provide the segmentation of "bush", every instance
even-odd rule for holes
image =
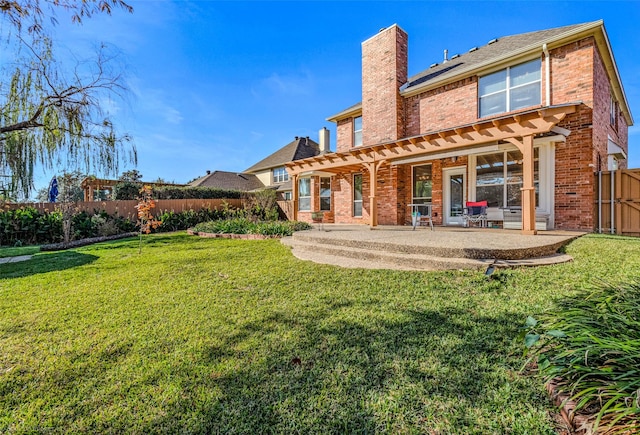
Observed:
[[[245,217],[232,219],[206,222],[196,225],[193,229],[194,232],[221,234],[259,234],[267,236],[280,237],[292,235],[296,231],[310,229],[311,227],[308,223],[292,221],[278,221],[256,222]]]
[[[535,353],[539,372],[546,381],[559,378],[559,389],[577,402],[576,410],[597,410],[594,433],[599,425],[609,426],[611,433],[637,433],[640,429],[640,323],[640,283],[617,286],[604,286],[588,294],[582,294],[561,302],[559,309],[540,316],[540,321],[529,316],[524,332],[525,346]]]
[[[153,199],[240,199],[242,196],[242,192],[235,190],[225,190],[216,188],[202,187],[188,187],[166,186],[161,186],[157,187],[153,187]]]
[[[199,223],[226,218],[227,216],[224,210],[201,209],[200,211],[188,210],[177,213],[173,211],[163,211],[158,217],[162,224],[157,229],[158,232],[167,232],[172,231],[185,230],[194,226]]]
[[[6,245],[13,246],[17,244],[24,245],[60,243],[63,239],[62,213],[58,211],[52,212],[41,212],[34,208],[27,207],[14,210],[8,210],[0,212],[0,245]],[[135,231],[136,224],[120,216],[110,215],[103,211],[96,211],[92,214],[83,211],[75,214],[71,217],[72,231],[72,239],[76,240],[86,238],[113,235]]]
[[[136,200],[139,195],[139,192],[143,184],[129,181],[124,181],[115,185],[113,189],[113,200]]]
[[[51,213],[47,212],[42,213],[34,208],[28,207],[14,210],[7,210],[0,212],[0,245],[6,245],[13,246],[17,244],[22,245],[48,243],[58,242],[62,240],[62,215],[58,212]]]

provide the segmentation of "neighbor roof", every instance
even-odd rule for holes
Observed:
[[[213,172],[202,177],[190,183],[191,186],[196,187],[209,187],[230,190],[250,191],[256,189],[265,188],[264,184],[253,174],[241,173],[222,171],[213,171]]]
[[[307,137],[296,137],[292,142],[286,145],[275,152],[244,171],[247,173],[253,173],[268,169],[284,166],[284,164],[292,161],[315,156],[320,154],[320,149],[319,144]]]

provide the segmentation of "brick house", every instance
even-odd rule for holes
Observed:
[[[537,229],[594,229],[594,171],[627,167],[628,128],[633,122],[603,22],[598,21],[493,39],[488,44],[449,57],[445,50],[444,61],[408,78],[408,36],[397,24],[389,27],[362,43],[362,101],[327,119],[337,124],[336,152],[290,162],[286,166],[293,181],[293,197],[297,220],[310,220],[312,212],[325,210],[324,222],[405,225],[412,220],[408,204],[431,203],[434,223],[442,225],[460,225],[465,201],[488,201],[488,221],[501,226],[506,211],[521,209],[520,228],[527,234],[535,234]]]

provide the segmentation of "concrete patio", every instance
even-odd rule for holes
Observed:
[[[472,269],[481,270],[492,264],[498,268],[551,265],[571,261],[571,257],[558,251],[569,242],[586,233],[565,231],[542,231],[535,235],[523,235],[520,231],[482,228],[436,227],[432,231],[427,227],[419,227],[414,230],[411,226],[379,226],[372,229],[363,225],[332,225],[326,224],[310,230],[297,232],[291,237],[282,239],[282,243],[292,248],[292,253],[300,259],[352,268],[420,270]]]

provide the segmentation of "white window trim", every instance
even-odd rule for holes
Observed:
[[[331,194],[331,188],[332,186],[331,177],[319,177],[318,181],[319,183],[319,190],[318,195],[320,200],[319,202],[319,206],[321,211],[331,211],[332,207]],[[322,179],[325,178],[329,180],[329,195],[327,196],[323,196],[322,193]],[[322,198],[329,198],[329,209],[327,210],[322,210]]]
[[[364,199],[358,200],[355,199],[355,178],[356,176],[360,176],[363,182],[364,178],[362,173],[355,173],[357,174],[353,174],[352,181],[352,214],[354,218],[362,218],[363,214],[362,212],[364,208]],[[355,204],[356,202],[360,202],[362,206],[361,205],[361,210],[362,210],[360,215],[356,215],[355,212]],[[362,187],[362,183],[361,188],[363,191]],[[362,196],[363,192],[361,192]]]
[[[300,184],[298,184],[298,211],[311,211],[312,207],[311,201],[312,195],[312,185],[311,178],[309,177],[302,177],[298,179],[298,183],[302,181],[303,180],[309,180],[309,195],[311,196],[301,196],[300,193],[299,185]],[[300,199],[302,199],[303,198],[309,198],[309,208],[307,209],[302,209],[300,205],[301,205],[301,203]]]
[[[554,212],[555,200],[554,196],[555,176],[555,149],[554,142],[550,142],[547,138],[541,138],[539,139],[534,139],[534,147],[539,149],[538,161],[539,187],[539,201],[536,205],[536,212],[549,214],[549,222],[550,228],[554,228]],[[498,151],[483,153],[473,154],[469,156],[468,171],[468,182],[469,198],[473,198],[477,201],[476,192],[476,181],[477,181],[475,168],[477,165],[477,156],[485,154],[492,154],[496,152],[500,152],[517,150],[517,146],[501,144]],[[488,220],[501,218],[500,209],[491,206],[488,210]]]
[[[289,177],[288,172],[287,172],[285,167],[281,167],[275,168],[272,171],[272,181],[274,184],[278,183],[282,183],[288,181]]]
[[[433,164],[430,162],[422,162],[424,163],[420,163],[412,165],[411,166],[411,196],[412,204],[415,199],[415,191],[414,168],[419,166],[423,166],[430,165],[432,173],[431,172],[432,182],[432,191],[431,202],[429,203],[433,203]]]
[[[356,147],[361,146],[363,145],[362,136],[363,129],[362,128],[362,115],[358,115],[360,116],[354,116],[353,119],[353,146]],[[358,130],[356,130],[355,125],[355,120],[359,118],[361,121],[361,128]],[[356,133],[360,132],[360,144],[356,144]]]
[[[519,110],[517,109],[511,109],[510,104],[510,94],[512,89],[516,89],[536,83],[540,83],[540,102],[537,104],[542,104],[542,61],[538,58],[534,58],[516,64],[490,71],[478,77],[478,93],[477,104],[478,118],[484,118],[509,112],[513,110]],[[536,60],[540,60],[540,79],[523,84],[510,87],[511,78],[510,71],[513,68]],[[504,70],[507,72],[505,80],[505,89],[482,95],[479,94],[480,81],[482,78],[499,72]],[[481,98],[498,94],[500,93],[506,93],[505,110],[504,112],[498,112],[486,115],[482,115],[480,112],[481,108],[480,102]]]

